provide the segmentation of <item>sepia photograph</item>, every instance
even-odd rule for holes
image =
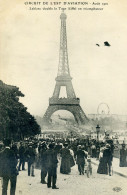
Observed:
[[[79,1],[73,0],[42,0],[38,1],[34,0],[0,0],[0,195],[79,195],[127,195],[127,189],[127,81],[127,0],[110,0],[83,0]]]

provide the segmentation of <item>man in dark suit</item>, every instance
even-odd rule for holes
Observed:
[[[5,140],[4,141],[5,148],[4,150],[0,152],[0,161],[1,167],[0,165],[1,169],[1,176],[3,179],[2,191],[2,195],[7,195],[7,190],[9,179],[10,181],[11,186],[10,189],[10,195],[15,195],[16,186],[17,172],[16,165],[17,167],[17,162],[16,157],[14,153],[10,148],[11,140],[7,139]]]
[[[52,189],[58,189],[60,188],[56,187],[57,171],[57,165],[58,161],[57,158],[57,154],[54,148],[54,144],[52,143],[50,143],[49,146],[49,148],[46,153],[46,157],[48,176],[47,187],[50,188],[51,186],[51,180],[52,182]]]
[[[83,150],[81,145],[79,145],[78,148],[76,155],[76,158],[77,156],[76,162],[78,166],[78,170],[80,175],[83,174],[84,176],[84,168],[85,162],[85,158],[87,158],[86,154],[85,154],[84,150]]]
[[[43,143],[41,144],[40,153],[40,158],[41,172],[41,182],[42,184],[46,184],[45,178],[47,174],[47,170],[46,159],[46,155],[47,147],[45,143]]]
[[[25,170],[25,147],[23,142],[20,142],[19,152],[19,156],[20,160],[18,169],[20,172],[21,164],[22,166],[22,170]]]
[[[28,145],[28,149],[27,149],[25,154],[28,162],[28,176],[32,175],[30,176],[34,177],[35,176],[34,173],[34,164],[36,156],[36,152],[34,148],[34,146],[32,142],[31,141]]]
[[[119,166],[122,167],[127,167],[127,159],[126,161],[127,154],[126,145],[124,144],[122,144],[122,149],[120,149],[120,162]]]
[[[111,175],[111,167],[112,165],[113,155],[110,144],[109,145],[107,142],[106,147],[103,153],[103,157],[105,165],[108,167],[108,173],[110,177]]]

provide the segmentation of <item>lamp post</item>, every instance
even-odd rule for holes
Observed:
[[[96,127],[97,138],[97,142],[99,142],[99,139],[100,127],[98,123]]]

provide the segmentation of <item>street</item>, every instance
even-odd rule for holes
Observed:
[[[40,194],[47,195],[76,195],[85,195],[83,194],[90,195],[115,195],[117,194],[122,195],[126,195],[127,193],[127,184],[126,186],[127,179],[118,175],[115,174],[112,176],[98,174],[96,173],[97,167],[98,166],[92,165],[93,169],[93,174],[89,177],[91,178],[87,178],[86,174],[84,175],[79,175],[76,164],[72,169],[71,174],[69,175],[64,175],[59,173],[59,165],[58,168],[58,174],[57,185],[59,188],[58,190],[54,190],[50,188],[47,188],[47,185],[43,184],[40,183],[40,170],[36,169],[35,170],[35,177],[28,177],[27,174],[27,170],[25,171],[20,171],[17,181],[16,195],[42,195]],[[9,191],[10,185],[8,189],[8,193],[9,195]],[[1,194],[1,189],[0,192]]]

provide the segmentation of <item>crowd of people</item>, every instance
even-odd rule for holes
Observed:
[[[19,142],[14,142],[9,139],[5,139],[0,146],[0,178],[1,176],[3,181],[2,190],[2,195],[7,195],[7,188],[9,180],[11,184],[10,191],[10,195],[15,195],[17,177],[20,173],[20,171],[26,170],[26,162],[27,164],[27,171],[28,176],[35,177],[34,170],[35,168],[40,169],[40,182],[47,185],[47,188],[59,189],[56,184],[57,176],[57,166],[60,160],[60,174],[71,174],[71,169],[76,163],[80,175],[84,174],[85,171],[84,168],[87,163],[87,159],[94,158],[99,159],[99,165],[96,173],[103,174],[109,174],[111,177],[111,169],[113,157],[113,152],[114,148],[113,141],[109,140],[106,142],[98,142],[94,140],[89,141],[89,139],[84,140],[78,139],[72,140],[66,139],[41,139],[39,140],[34,138],[30,138]],[[120,159],[121,166],[123,166],[123,159]],[[45,180],[47,176],[47,181]],[[120,152],[123,154],[123,151]]]

